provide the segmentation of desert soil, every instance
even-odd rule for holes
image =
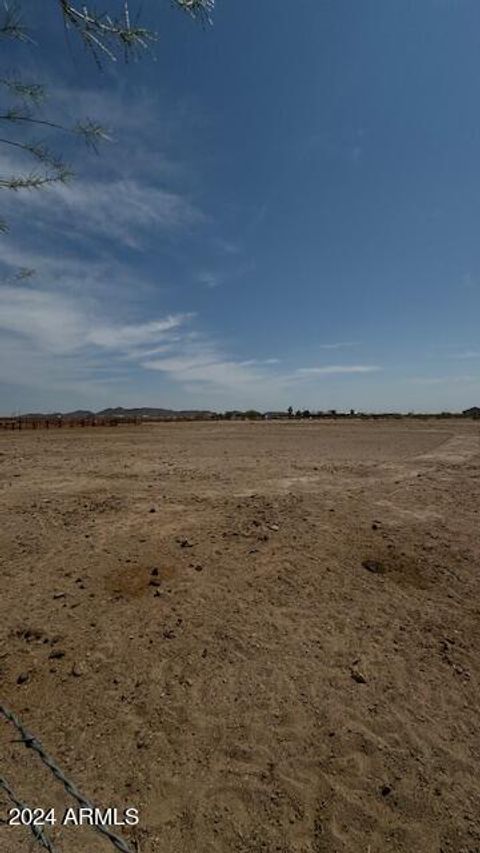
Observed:
[[[139,853],[448,853],[480,852],[480,456],[479,427],[475,422],[434,421],[206,423],[5,433],[0,434],[1,522],[0,696],[78,786],[98,807],[139,808],[139,827],[118,830]],[[32,807],[55,808],[58,819],[72,801],[32,749],[26,748],[9,722],[0,721],[0,771],[20,799]],[[91,829],[57,826],[50,833],[63,853],[97,853],[115,849]],[[6,853],[41,850],[27,829],[1,826],[0,847]],[[3,816],[9,802],[0,794]]]

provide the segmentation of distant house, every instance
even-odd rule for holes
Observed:
[[[474,406],[462,412],[463,416],[479,418],[480,416],[480,407],[478,406]]]

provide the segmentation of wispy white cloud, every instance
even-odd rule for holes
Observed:
[[[358,342],[354,342],[348,341],[344,342],[339,342],[320,344],[319,347],[320,349],[333,350],[358,346],[359,344]]]
[[[205,270],[198,273],[197,276],[197,280],[202,284],[209,288],[216,288],[222,283],[223,279],[219,273],[212,271]]]
[[[20,192],[9,198],[5,213],[9,217],[25,211],[35,212],[42,217],[43,227],[50,225],[57,232],[67,233],[71,237],[80,237],[87,234],[119,240],[131,247],[139,246],[139,236],[147,232],[169,231],[188,228],[205,221],[206,217],[189,199],[178,193],[146,185],[132,179],[97,182],[81,181],[66,185],[58,184],[42,191]]]
[[[253,260],[232,263],[231,258],[228,263],[224,262],[221,266],[221,269],[204,269],[194,273],[194,279],[208,288],[213,289],[226,284],[232,285],[240,279],[252,274],[255,268],[255,264]]]
[[[2,213],[18,231],[27,211],[30,216],[29,229],[53,230],[56,234],[63,233],[72,238],[108,238],[121,241],[128,246],[138,246],[148,234],[169,233],[190,229],[209,220],[197,202],[191,198],[190,189],[193,184],[187,165],[177,153],[181,148],[178,142],[192,126],[192,116],[186,111],[170,109],[166,116],[157,94],[140,89],[128,97],[121,87],[114,91],[100,87],[97,91],[57,87],[55,80],[49,88],[48,118],[71,127],[81,118],[90,117],[104,125],[114,141],[102,144],[98,158],[73,136],[64,135],[60,141],[54,136],[51,142],[54,151],[58,142],[67,162],[72,164],[75,176],[67,185],[57,184],[37,192],[23,191],[2,194]],[[34,160],[5,146],[0,146],[0,171],[4,176],[26,174],[38,165]]]
[[[281,363],[280,359],[276,358],[269,358],[267,359],[251,359],[240,362],[243,366],[260,365],[275,365]]]
[[[192,387],[196,385],[205,385],[212,389],[234,391],[240,400],[246,398],[264,400],[266,388],[271,395],[284,396],[292,391],[300,378],[306,382],[320,376],[340,374],[364,374],[380,370],[380,367],[372,365],[330,365],[319,367],[299,368],[292,372],[280,371],[275,367],[281,362],[276,358],[267,359],[233,360],[209,342],[199,340],[192,343],[183,342],[183,354],[168,354],[156,359],[146,359],[141,365],[148,370],[159,371],[175,381]]]
[[[298,368],[296,372],[299,376],[327,375],[340,374],[362,374],[374,372],[381,370],[381,367],[377,365],[356,365],[332,365]]]
[[[228,240],[218,237],[214,237],[212,243],[218,250],[226,255],[236,255],[240,254],[242,250],[240,245],[232,240]]]
[[[471,375],[458,375],[456,376],[446,376],[426,377],[418,376],[410,377],[407,381],[413,384],[429,386],[442,385],[448,386],[457,383],[475,383],[479,381],[479,378]]]
[[[2,367],[0,373],[1,381],[28,386],[31,382],[40,387],[77,389],[86,394],[90,385],[93,396],[97,396],[97,387],[124,381],[130,370],[152,376],[154,372],[161,373],[169,383],[208,388],[215,394],[231,393],[245,399],[260,398],[265,387],[281,386],[285,379],[273,372],[278,359],[246,360],[232,358],[204,335],[190,327],[195,315],[191,313],[168,314],[146,322],[128,323],[117,320],[91,296],[37,289],[26,286],[7,286],[0,288],[0,319]]]
[[[70,295],[21,287],[0,287],[0,330],[33,341],[45,351],[56,353],[70,353],[80,349],[96,347],[100,349],[124,352],[128,348],[159,341],[166,337],[171,330],[176,329],[188,322],[192,315],[184,314],[169,315],[161,319],[135,324],[120,324],[111,319],[98,319],[95,315],[93,302]]]
[[[209,344],[198,343],[192,346],[191,344],[184,346],[184,354],[178,354],[163,358],[144,361],[142,365],[145,369],[159,371],[167,375],[176,382],[185,383],[204,383],[227,389],[234,388],[238,390],[250,388],[266,381],[268,377],[257,368],[254,363],[237,361],[228,358]]]
[[[22,287],[7,287],[0,288],[0,329],[6,332],[34,342],[45,351],[60,353],[67,353],[76,350],[84,341],[88,333],[88,323],[86,314],[82,316],[72,301],[65,297],[60,297],[51,293],[32,290]]]
[[[465,350],[465,351],[452,355],[451,358],[456,359],[475,359],[480,358],[480,350]]]
[[[163,319],[144,323],[119,326],[107,324],[96,327],[89,331],[87,341],[102,347],[122,350],[128,347],[133,347],[157,341],[166,333],[181,326],[193,316],[192,314],[170,315]]]
[[[209,255],[197,263],[193,252],[188,277],[212,289],[252,272],[254,260],[240,263],[241,245],[207,229],[212,222],[188,188],[199,184],[188,180],[188,166],[175,160],[178,147],[173,142],[181,124],[190,121],[190,109],[170,123],[159,119],[159,106],[150,96],[136,99],[127,114],[122,99],[99,93],[61,92],[55,92],[62,117],[70,113],[72,121],[83,114],[104,119],[116,142],[106,146],[99,159],[80,156],[78,176],[69,186],[56,185],[44,192],[5,194],[4,204],[19,243],[4,240],[1,262],[8,270],[30,265],[39,271],[32,284],[0,287],[0,379],[7,384],[50,389],[96,399],[113,385],[123,401],[131,400],[140,382],[148,389],[178,389],[179,396],[191,393],[211,405],[272,406],[283,400],[295,403],[295,391],[316,400],[319,384],[316,380],[331,375],[333,387],[336,374],[362,374],[381,369],[373,365],[329,365],[299,368],[287,367],[277,358],[250,358],[248,352],[232,353],[228,344],[200,331],[200,321],[188,310],[162,310],[162,285],[154,277],[142,279],[142,264],[136,263],[134,276],[126,253],[112,251],[111,240],[121,248],[142,246],[159,235],[188,235],[199,227],[206,227]],[[320,350],[340,350],[357,345],[352,340],[321,344]],[[268,212],[265,204],[255,210],[249,228],[258,227]],[[17,173],[19,161],[2,159],[1,172]]]
[[[288,369],[275,357],[261,359],[237,357],[193,325],[197,322],[195,314],[187,312],[158,314],[152,319],[126,320],[130,312],[128,304],[114,304],[96,299],[92,292],[88,294],[19,285],[0,287],[0,380],[7,384],[57,394],[56,400],[75,400],[74,405],[117,400],[125,404],[140,404],[143,399],[141,388],[156,389],[155,394],[162,393],[162,404],[176,400],[198,407],[282,407],[286,400],[302,406],[302,401],[317,399],[319,377],[327,395],[332,392],[327,379],[343,374],[367,374],[380,369],[377,365],[328,365]]]

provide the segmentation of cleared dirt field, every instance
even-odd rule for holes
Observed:
[[[140,809],[140,826],[120,831],[140,853],[380,853],[478,853],[480,849],[480,429],[474,422],[433,422],[168,424],[130,428],[25,432],[0,434],[1,526],[0,695],[96,806]],[[56,807],[57,817],[72,803],[35,753],[23,746],[11,724],[0,722],[1,773],[28,806]],[[115,849],[90,829],[55,826],[51,833],[63,853],[93,853]],[[6,853],[41,850],[26,829],[0,827],[0,849]],[[0,793],[3,815],[8,802]]]

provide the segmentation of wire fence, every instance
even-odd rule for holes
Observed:
[[[20,736],[20,741],[25,747],[33,750],[50,770],[57,780],[62,784],[66,791],[81,807],[91,809],[95,812],[95,807],[88,798],[81,793],[76,786],[63,772],[52,757],[47,753],[38,739],[28,731],[12,711],[0,704],[0,715],[13,725]],[[91,827],[99,833],[108,838],[115,848],[123,853],[134,853],[133,849],[122,837],[111,831],[108,827],[96,823]],[[40,827],[31,824],[30,828],[39,844],[52,853],[57,853],[50,840]],[[6,781],[0,776],[0,786],[7,794],[10,799],[20,809],[27,808],[15,795]]]
[[[49,838],[40,826],[30,823],[29,828],[33,834],[37,842],[50,853],[56,853],[56,849]],[[9,785],[3,777],[0,777],[0,788],[5,791],[10,801],[21,811],[29,808],[25,803],[18,799]],[[7,822],[2,820],[2,824]]]

